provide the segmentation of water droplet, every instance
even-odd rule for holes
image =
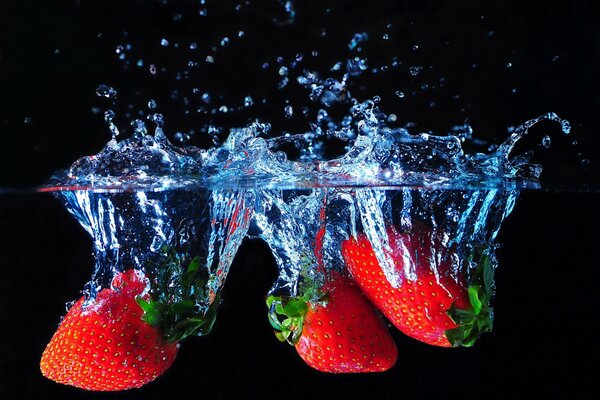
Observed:
[[[562,120],[561,124],[562,130],[564,134],[569,134],[571,130],[571,126],[568,120]]]
[[[141,59],[138,59],[136,63],[137,66],[139,67],[143,67],[144,63],[145,62]]]
[[[586,158],[585,158],[580,161],[581,165],[585,167],[589,166],[590,162],[590,160]]]
[[[509,61],[506,65],[507,68],[511,68],[512,67],[512,63],[510,62]]]
[[[419,49],[419,45],[416,45],[416,44],[412,46],[412,50],[415,51],[417,51]]]
[[[249,107],[253,105],[254,103],[254,102],[251,96],[246,96],[244,99],[244,105],[245,107]]]
[[[221,41],[220,43],[222,47],[225,47],[228,43],[229,45],[229,39],[228,37],[224,37]]]
[[[185,143],[189,141],[191,138],[191,136],[185,133],[178,131],[177,131],[174,136],[177,141],[181,143]]]
[[[189,44],[189,49],[192,50],[196,50],[198,46],[199,45],[195,42],[193,42]]]
[[[24,123],[27,125],[31,124],[33,121],[31,117],[28,116],[24,118]]]
[[[117,91],[113,88],[107,85],[103,84],[102,84],[97,87],[96,92],[97,96],[104,97],[110,99],[115,99],[117,95]]]
[[[241,38],[245,36],[245,32],[240,30],[238,33],[238,38]]]
[[[389,39],[389,35],[386,33],[387,34],[383,34],[382,38],[384,39],[382,40],[387,40]]]
[[[169,41],[166,39],[165,38],[161,39],[161,43],[160,41],[161,46],[166,47],[169,45]]]
[[[214,57],[210,55],[206,57],[206,62],[209,63],[214,63]]]
[[[115,116],[115,114],[113,110],[106,110],[104,116],[105,114],[105,121],[110,123],[111,122],[112,122]]]
[[[417,76],[420,72],[422,69],[422,67],[420,66],[411,66],[409,69],[410,74],[413,76]]]
[[[542,138],[542,142],[541,143],[543,147],[548,148],[551,146],[551,140],[550,136],[546,135]]]
[[[227,106],[226,105],[222,105],[219,107],[219,111],[223,113],[227,113],[229,111]]]
[[[365,32],[361,33],[355,33],[348,45],[349,50],[353,50],[357,48],[358,44],[367,40],[369,35]]]
[[[288,68],[284,66],[283,66],[279,68],[278,74],[281,76],[286,76],[288,73]]]
[[[287,105],[284,109],[284,114],[286,118],[291,118],[293,115],[293,107],[289,105]]]

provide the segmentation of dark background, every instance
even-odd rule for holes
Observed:
[[[375,2],[351,7],[347,1],[296,5],[296,23],[280,25],[287,17],[278,1],[253,2],[234,13],[235,2],[208,3],[209,18],[191,17],[199,12],[198,2],[117,1],[4,1],[0,7],[0,188],[30,188],[43,183],[56,169],[67,167],[77,157],[98,152],[110,137],[102,116],[91,111],[93,107],[118,111],[120,127],[128,127],[127,108],[140,109],[153,97],[166,117],[168,134],[212,122],[224,127],[239,126],[258,116],[273,123],[274,131],[308,129],[308,119],[283,117],[285,101],[308,103],[305,92],[293,85],[278,91],[275,56],[291,59],[301,49],[307,54],[318,48],[320,56],[311,66],[324,71],[348,53],[346,45],[355,32],[369,31],[372,45],[364,47],[374,65],[394,54],[405,62],[397,73],[360,78],[351,90],[360,99],[382,93],[382,108],[398,114],[398,120],[414,122],[418,131],[444,132],[468,118],[477,136],[496,143],[506,138],[506,129],[551,110],[573,123],[572,137],[566,139],[552,123],[539,125],[520,147],[535,149],[548,183],[558,183],[561,190],[523,191],[513,214],[505,221],[499,239],[495,330],[470,349],[447,350],[428,347],[393,332],[400,351],[399,363],[389,372],[373,375],[331,376],[312,371],[299,360],[293,349],[277,342],[265,318],[264,296],[277,274],[267,247],[259,241],[245,241],[238,253],[225,287],[224,300],[215,328],[209,336],[185,341],[175,363],[162,377],[141,390],[112,394],[88,393],[48,381],[39,374],[38,359],[64,311],[64,303],[74,299],[90,276],[93,263],[90,238],[50,194],[0,193],[0,316],[0,395],[4,398],[156,398],[192,396],[218,398],[425,398],[456,395],[467,398],[491,396],[511,397],[528,388],[551,396],[594,388],[588,363],[599,357],[593,327],[597,322],[598,261],[594,255],[600,227],[597,162],[600,50],[599,16],[591,0],[539,5],[515,1],[477,7],[471,2]],[[193,37],[207,48],[238,29],[246,30],[245,42],[227,47],[214,67],[206,66],[181,83],[174,78],[177,62],[185,64],[189,55],[156,48],[162,36],[185,44]],[[233,104],[247,94],[268,99],[268,104],[224,116],[184,115],[181,98],[170,98],[172,87],[189,92],[195,83],[222,96],[222,103]],[[128,60],[145,59],[145,68],[126,67],[116,59],[115,46],[128,42],[134,44]],[[119,103],[110,104],[93,93],[100,83],[112,84],[119,92]],[[153,78],[147,72],[148,61],[172,68]],[[444,75],[446,86],[431,91],[419,89],[424,82],[437,82]],[[374,41],[390,21],[393,25],[389,42]],[[415,78],[407,72],[410,65],[432,65]],[[417,94],[401,100],[385,94],[398,89]],[[546,132],[554,139],[548,151],[537,145]],[[207,145],[205,135],[197,134],[191,144]],[[273,66],[265,71],[255,66],[268,59]],[[586,169],[579,164],[585,157],[591,161]],[[320,34],[324,25],[328,33],[325,40]]]

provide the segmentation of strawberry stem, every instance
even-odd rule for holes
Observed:
[[[269,309],[268,318],[271,325],[275,330],[276,337],[282,342],[287,342],[292,345],[296,345],[300,338],[303,330],[305,316],[309,309],[310,305],[318,303],[323,304],[328,301],[328,293],[323,293],[320,289],[316,289],[314,284],[304,286],[303,294],[299,296],[281,296],[271,295],[267,297],[267,305]]]
[[[206,306],[209,296],[206,288],[207,278],[201,274],[199,257],[190,258],[187,254],[181,255],[164,246],[162,250],[164,261],[156,265],[153,271],[156,275],[151,281],[150,296],[136,298],[136,300],[144,312],[142,319],[151,326],[157,327],[164,338],[170,343],[177,342],[189,336],[196,335],[207,335],[213,327],[216,316],[216,310],[220,302],[219,296],[215,298],[210,304]]]
[[[492,263],[491,257],[488,252],[482,252],[476,269],[471,279],[468,289],[468,295],[472,309],[467,310],[458,308],[454,303],[447,313],[450,317],[459,327],[446,331],[446,336],[453,347],[468,347],[473,346],[482,333],[491,331],[493,327],[493,310],[491,303],[494,287],[494,267]],[[474,257],[471,256],[469,262]]]

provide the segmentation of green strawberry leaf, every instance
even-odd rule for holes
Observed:
[[[326,295],[317,296],[317,290],[306,290],[304,295],[299,297],[277,296],[272,295],[268,296],[266,302],[269,309],[268,319],[275,332],[276,337],[283,342],[285,341],[292,345],[296,345],[300,338],[303,330],[305,316],[309,309],[310,302],[322,302]]]
[[[454,322],[458,325],[456,328],[446,331],[446,336],[453,347],[461,346],[468,347],[472,346],[478,339],[482,333],[491,331],[493,327],[493,310],[490,304],[492,298],[494,285],[494,267],[487,252],[482,252],[480,256],[479,262],[471,278],[471,282],[468,288],[468,295],[470,303],[472,309],[468,310],[460,309],[454,303],[447,313]],[[470,260],[474,257],[471,255]]]
[[[468,291],[469,299],[475,313],[475,314],[479,314],[482,308],[482,303],[479,297],[479,295],[480,287],[477,285],[473,285],[468,288]]]
[[[190,255],[177,253],[165,245],[162,249],[161,262],[153,264],[149,270],[156,271],[151,280],[150,299],[137,299],[138,303],[144,312],[142,318],[146,323],[158,328],[164,338],[170,342],[177,342],[191,335],[205,335],[210,332],[216,318],[216,310],[219,303],[218,297],[208,304],[209,298],[207,283],[208,281],[207,272],[201,269],[200,257],[195,257],[190,259]]]

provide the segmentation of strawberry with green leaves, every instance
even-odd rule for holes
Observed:
[[[197,310],[195,294],[200,293],[203,280],[198,274],[199,263],[197,259],[192,260],[185,271],[174,273],[182,267],[170,256],[168,262],[161,266],[159,283],[177,289],[177,294],[165,286],[159,291],[151,289],[155,286],[143,272],[132,269],[115,274],[110,286],[99,291],[94,300],[86,306],[83,296],[70,308],[42,354],[40,368],[43,375],[53,381],[91,391],[116,391],[138,388],[154,380],[166,371],[176,358],[180,341],[190,335],[207,333],[214,323],[216,302],[204,313]]]
[[[354,280],[369,299],[398,329],[407,335],[428,344],[443,347],[472,346],[482,333],[492,330],[493,313],[490,304],[493,288],[493,269],[489,255],[483,253],[474,271],[469,278],[464,274],[453,275],[452,257],[457,255],[445,248],[439,237],[428,228],[420,227],[413,233],[400,233],[393,227],[389,227],[387,231],[391,250],[388,254],[392,259],[397,271],[404,271],[407,262],[412,264],[414,276],[403,276],[399,287],[393,287],[387,279],[379,263],[372,246],[365,233],[344,241],[341,246],[342,254],[348,269]]]
[[[337,272],[333,272],[320,290],[305,289],[305,295],[300,297],[283,297],[269,296],[267,303],[270,308],[269,319],[279,339],[294,345],[301,358],[311,367],[322,372],[335,373],[357,373],[386,371],[394,365],[397,359],[397,348],[384,322],[353,282]]]

